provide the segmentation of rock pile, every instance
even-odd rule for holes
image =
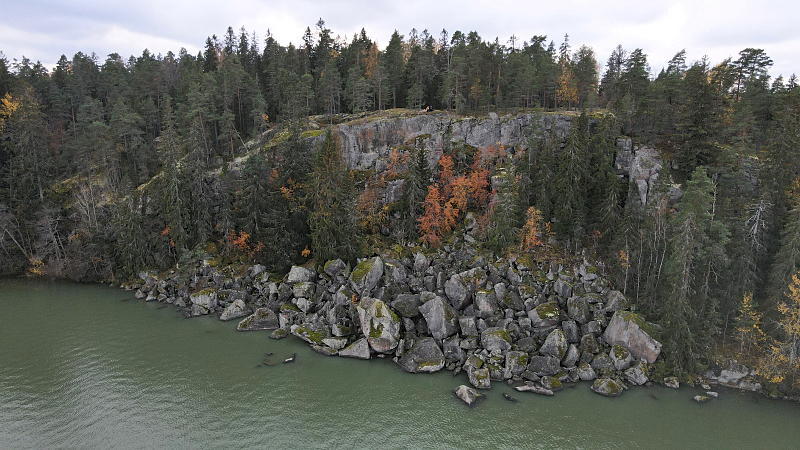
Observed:
[[[649,366],[658,358],[662,345],[649,334],[649,325],[640,316],[626,309],[629,304],[620,292],[612,289],[595,267],[585,262],[571,267],[534,262],[526,258],[497,259],[466,244],[453,244],[430,256],[419,252],[397,259],[376,256],[362,261],[351,270],[341,260],[329,261],[320,271],[296,266],[278,283],[260,266],[236,269],[205,266],[187,282],[176,275],[163,280],[146,273],[135,287],[137,297],[159,300],[184,308],[188,317],[218,312],[224,320],[249,315],[239,323],[238,330],[282,329],[307,342],[322,354],[367,359],[379,354],[391,358],[407,372],[465,371],[471,385],[478,389],[489,389],[493,381],[513,380],[521,390],[549,395],[561,389],[563,382],[595,381],[593,390],[604,395],[616,396],[629,386],[647,383]]]

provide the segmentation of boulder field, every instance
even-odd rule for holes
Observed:
[[[207,260],[189,277],[177,274],[162,277],[143,272],[137,282],[123,287],[134,290],[137,298],[147,298],[177,305],[187,317],[218,313],[222,320],[240,319],[238,331],[274,330],[270,337],[279,338],[291,334],[309,343],[315,351],[328,355],[366,359],[378,356],[393,359],[402,370],[413,373],[447,370],[457,374],[463,371],[474,389],[490,389],[492,382],[508,382],[521,391],[550,395],[562,388],[562,383],[593,381],[593,390],[603,395],[618,396],[630,385],[645,384],[662,346],[653,336],[654,326],[632,311],[622,292],[613,290],[598,268],[585,261],[571,266],[532,261],[529,257],[495,258],[492,254],[476,250],[466,239],[429,254],[409,249],[406,257],[376,256],[364,259],[351,268],[341,260],[330,261],[317,269],[295,266],[279,282],[262,266],[214,268]]]

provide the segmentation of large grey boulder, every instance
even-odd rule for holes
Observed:
[[[549,334],[544,343],[539,350],[539,353],[544,356],[550,356],[558,358],[559,361],[564,358],[568,347],[568,344],[565,336],[563,332],[560,328],[557,328]]]
[[[194,293],[190,295],[190,300],[192,304],[202,307],[208,310],[215,309],[218,305],[217,292],[212,289],[206,289],[201,291]]]
[[[607,312],[615,312],[620,311],[625,309],[629,306],[627,300],[624,295],[619,291],[615,290],[611,290],[607,295],[607,301],[604,310]]]
[[[540,305],[530,310],[528,313],[530,319],[533,327],[537,327],[539,328],[553,326],[558,324],[560,313],[557,303],[552,301]]]
[[[636,361],[623,373],[627,381],[632,384],[637,385],[643,385],[648,381],[646,364],[642,361]]]
[[[343,349],[339,351],[338,355],[344,357],[349,357],[361,359],[370,359],[371,352],[369,344],[366,338],[361,338]]]
[[[561,370],[560,362],[560,358],[549,356],[536,355],[530,358],[530,361],[527,367],[527,370],[540,376],[551,376],[556,374]]]
[[[631,354],[628,350],[623,347],[619,345],[614,345],[611,350],[610,356],[614,365],[615,369],[621,371],[627,369],[632,364],[633,358]]]
[[[370,293],[377,285],[384,273],[384,264],[381,258],[376,256],[370,259],[365,260],[358,264],[350,275],[350,281],[354,289],[360,293]]]
[[[245,316],[248,314],[249,310],[242,299],[238,299],[229,304],[220,316],[220,320],[226,321]]]
[[[298,266],[292,266],[290,270],[285,279],[286,283],[293,285],[297,283],[303,282],[307,282],[312,281],[313,277],[313,272],[305,268]]]
[[[529,360],[529,356],[526,352],[520,351],[510,351],[506,353],[505,369],[509,371],[512,375],[517,376],[521,374],[526,370]]]
[[[290,326],[290,333],[313,345],[324,346],[323,339],[330,337],[329,333],[327,329],[314,329],[310,324],[296,324]]]
[[[379,353],[389,353],[397,347],[399,341],[400,325],[400,319],[383,301],[369,297],[363,297],[357,308],[363,334],[366,336],[371,348]]]
[[[461,400],[469,406],[473,406],[477,401],[483,398],[483,394],[480,393],[474,389],[469,387],[465,385],[460,385],[454,390],[454,394]]]
[[[616,381],[610,378],[600,378],[595,380],[591,388],[591,390],[601,395],[609,397],[617,397],[621,395],[624,390],[623,386]]]
[[[475,388],[480,389],[490,389],[491,383],[489,369],[485,367],[480,368],[475,368],[468,371],[468,378],[470,382]]]
[[[481,346],[485,349],[490,352],[497,350],[504,352],[511,348],[511,339],[507,331],[504,329],[496,327],[489,327],[481,333]]]
[[[397,295],[391,303],[392,308],[402,317],[413,318],[419,315],[419,307],[421,303],[419,294],[412,294],[402,293]]]
[[[485,290],[480,290],[475,293],[474,305],[478,312],[484,317],[491,316],[497,308],[497,302],[495,293]]]
[[[429,337],[424,337],[415,341],[411,349],[404,354],[398,361],[398,365],[404,370],[411,373],[428,372],[435,372],[441,370],[444,366],[444,356],[442,351],[434,339]]]
[[[244,331],[267,330],[279,328],[279,320],[275,312],[270,309],[265,307],[256,309],[253,314],[240,321],[237,327],[237,331]]]
[[[632,312],[626,311],[617,311],[612,318],[603,335],[604,340],[610,345],[619,345],[627,349],[635,359],[641,359],[645,360],[650,364],[654,363],[658,357],[663,345],[642,329],[645,324],[644,320],[638,315]]]
[[[597,375],[593,368],[587,363],[583,361],[578,367],[578,375],[581,381],[591,381],[596,379]]]
[[[424,318],[430,333],[436,340],[442,340],[457,332],[459,328],[458,314],[452,307],[439,296],[436,296],[419,307],[420,312]]]
[[[341,273],[345,270],[347,266],[345,262],[340,259],[336,259],[338,260],[333,260],[326,262],[323,269],[326,274],[332,277],[335,277]]]
[[[591,320],[591,317],[588,305],[587,299],[583,297],[572,297],[567,300],[567,310],[568,316],[579,324],[585,324]]]
[[[571,298],[573,290],[573,286],[569,283],[559,278],[555,282],[553,286],[553,290],[560,296],[563,298]]]
[[[470,288],[458,273],[450,277],[445,283],[445,293],[451,305],[457,309],[462,309],[470,303],[472,293]]]

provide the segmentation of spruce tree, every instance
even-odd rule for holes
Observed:
[[[312,255],[320,262],[339,258],[353,263],[360,254],[361,240],[357,221],[354,213],[355,207],[355,192],[350,174],[344,161],[340,145],[335,140],[329,128],[315,155],[313,169],[309,182],[308,202],[310,210],[308,219],[312,244]]]

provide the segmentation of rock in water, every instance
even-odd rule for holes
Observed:
[[[554,395],[553,391],[537,385],[531,382],[526,382],[525,385],[515,387],[514,389],[520,392],[532,392],[541,395],[550,396]]]
[[[294,353],[288,358],[287,358],[282,362],[285,363],[289,363],[294,362],[296,357],[296,353]]]
[[[411,373],[426,372],[435,372],[444,368],[444,358],[443,353],[434,339],[430,337],[424,337],[415,341],[411,349],[402,356],[398,361],[398,365],[404,370]]]
[[[471,368],[468,372],[468,378],[470,382],[475,388],[480,389],[490,389],[491,383],[489,369],[484,367],[485,368]]]
[[[698,403],[705,403],[710,401],[711,399],[712,398],[702,395],[697,395],[693,397],[693,400]]]
[[[454,390],[454,394],[461,400],[469,406],[473,406],[477,401],[483,398],[483,394],[480,393],[474,389],[469,387],[465,385],[460,385]]]
[[[619,345],[627,349],[635,359],[644,359],[650,364],[654,363],[661,351],[662,344],[656,340],[641,328],[645,323],[643,319],[635,313],[628,311],[617,311],[605,331],[603,337],[606,342],[611,345]]]
[[[369,344],[366,338],[362,338],[354,342],[348,346],[343,349],[339,351],[339,356],[345,357],[349,357],[361,359],[370,359],[371,353]]]
[[[504,393],[502,394],[505,399],[513,403],[515,403],[519,401],[515,398],[511,396],[506,393]]]
[[[378,353],[391,353],[397,346],[399,341],[400,325],[400,319],[383,301],[369,297],[363,297],[357,308],[363,334],[367,337],[370,347]]]
[[[237,331],[245,331],[266,330],[278,328],[279,324],[279,320],[275,312],[268,308],[258,308],[253,314],[240,321],[237,327]]]
[[[237,299],[228,306],[223,312],[220,317],[220,320],[225,321],[231,320],[237,318],[247,315],[248,311],[247,307],[242,299]]]
[[[637,361],[631,365],[628,369],[624,371],[624,375],[628,382],[635,385],[641,385],[645,384],[648,380],[646,367],[644,361]]]
[[[280,328],[276,329],[271,333],[269,337],[272,339],[279,340],[284,338],[289,335],[289,332],[285,329]]]
[[[601,395],[609,397],[617,397],[621,395],[624,389],[622,385],[614,380],[610,378],[600,378],[595,380],[594,384],[592,385],[591,390]]]

